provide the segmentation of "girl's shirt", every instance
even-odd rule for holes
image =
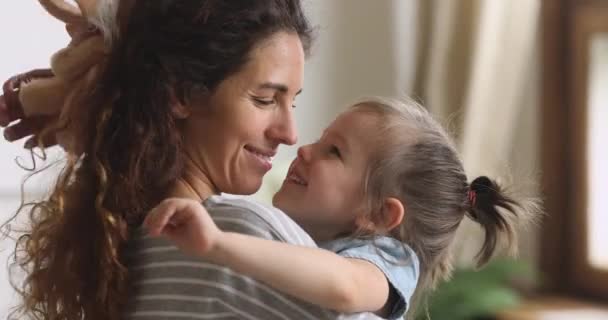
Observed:
[[[399,319],[406,313],[409,307],[409,302],[413,294],[417,284],[419,276],[419,261],[417,255],[410,247],[391,237],[378,236],[369,239],[353,238],[342,238],[332,241],[319,244],[320,247],[334,252],[343,257],[361,259],[369,262],[373,264],[383,272],[393,290],[397,293],[398,297],[390,308],[391,311],[387,319]]]

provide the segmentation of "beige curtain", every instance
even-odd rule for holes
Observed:
[[[419,7],[417,70],[413,92],[449,129],[456,136],[470,180],[481,174],[501,178],[525,193],[536,193],[538,126],[537,122],[538,98],[538,31],[540,8],[540,0],[420,0]],[[456,258],[459,265],[469,265],[481,243],[483,234],[475,224],[467,220],[460,230],[457,243]],[[524,245],[519,249],[524,257],[535,261],[536,251],[536,238],[533,233],[526,233],[520,240]]]

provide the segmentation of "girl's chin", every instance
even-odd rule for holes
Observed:
[[[289,204],[292,203],[292,199],[293,197],[287,189],[290,189],[284,187],[286,186],[282,186],[279,190],[273,197],[272,201],[273,205],[274,206],[281,210],[285,211],[289,208]]]

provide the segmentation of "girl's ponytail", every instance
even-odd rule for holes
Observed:
[[[481,225],[485,232],[485,239],[483,245],[476,257],[478,267],[482,266],[488,262],[496,250],[498,243],[502,237],[506,237],[506,248],[514,254],[517,249],[517,239],[515,235],[515,218],[518,218],[516,209],[520,206],[515,200],[504,193],[502,189],[496,182],[485,176],[480,176],[471,182],[468,192],[469,208],[466,212],[470,218]]]

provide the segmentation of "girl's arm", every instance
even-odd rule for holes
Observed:
[[[144,223],[148,228],[151,235],[165,235],[186,252],[204,257],[210,261],[230,268],[266,283],[276,289],[321,307],[347,313],[380,310],[386,305],[389,295],[389,284],[383,273],[374,265],[364,260],[344,258],[328,250],[297,246],[219,230],[203,206],[195,201],[183,199],[169,199],[162,203],[149,214]]]

